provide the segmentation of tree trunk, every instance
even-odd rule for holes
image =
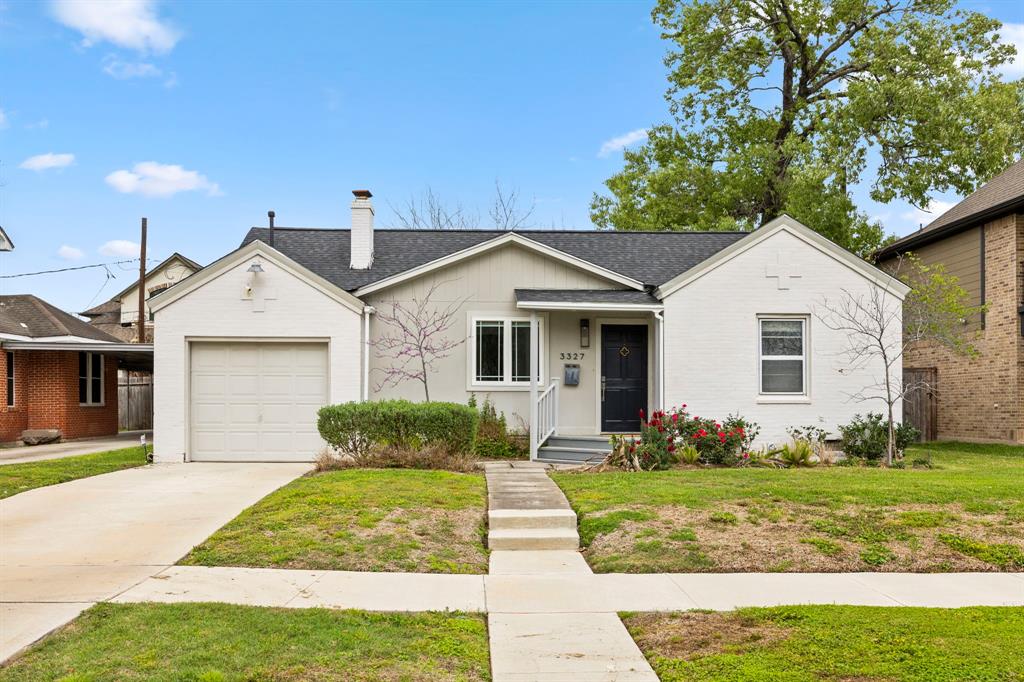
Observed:
[[[424,387],[425,395],[425,402],[430,402],[428,385],[427,372],[427,368],[425,360],[421,351],[420,355],[422,376],[422,382]]]

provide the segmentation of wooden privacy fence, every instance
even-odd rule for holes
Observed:
[[[118,410],[119,430],[148,430],[153,428],[153,375],[148,372],[139,372],[120,370],[118,374]]]
[[[937,440],[937,368],[924,368],[922,369],[903,369],[903,376],[904,386],[922,386],[904,396],[903,405],[903,421],[912,425],[920,431],[920,440],[927,441]]]

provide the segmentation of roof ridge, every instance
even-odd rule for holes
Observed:
[[[58,330],[63,331],[65,335],[73,335],[66,325],[49,309],[49,304],[30,293],[28,297],[31,303],[38,309],[56,326]]]
[[[383,227],[375,227],[374,232],[433,233],[451,234],[470,233],[488,233],[501,234],[505,233],[526,234],[615,234],[619,235],[632,234],[659,235],[749,234],[753,231],[741,230],[608,230],[579,228],[575,229],[529,229],[509,230],[494,228],[440,229],[431,228],[427,229]],[[351,227],[317,227],[275,226],[274,231],[314,231],[337,232],[351,232]],[[249,230],[260,230],[269,231],[269,226],[252,226]]]

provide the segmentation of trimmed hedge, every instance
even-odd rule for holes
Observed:
[[[456,454],[473,452],[479,417],[477,410],[465,405],[443,402],[414,403],[406,400],[386,400],[373,402],[353,402],[323,407],[318,411],[318,429],[322,438],[335,448],[357,457],[364,455],[374,446],[391,446],[409,448],[434,447]]]

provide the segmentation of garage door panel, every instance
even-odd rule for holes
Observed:
[[[191,406],[191,456],[193,460],[262,461],[311,461],[324,445],[316,429],[316,413],[327,401],[327,349],[325,344],[305,343],[202,343],[192,344]]]

